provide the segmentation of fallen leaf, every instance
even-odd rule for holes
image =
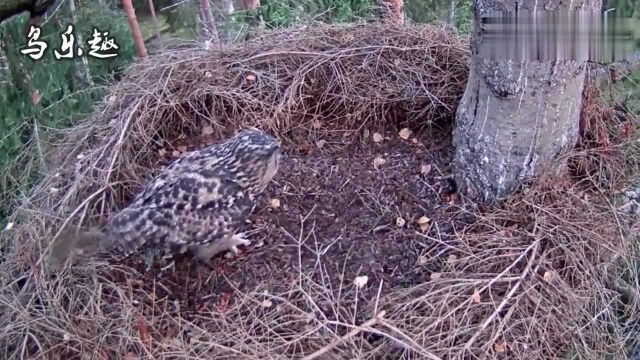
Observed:
[[[316,142],[316,146],[319,148],[322,148],[326,143],[326,141],[322,139]]]
[[[181,152],[186,152],[187,150],[187,146],[183,146],[185,145],[177,147],[177,150]]]
[[[472,300],[476,303],[480,303],[481,299],[479,291],[476,289],[474,289],[474,292],[472,296]]]
[[[231,296],[229,293],[225,293],[221,294],[219,302],[217,306],[217,310],[221,313],[225,312],[228,306]]]
[[[247,75],[246,78],[249,81],[255,81],[256,79],[255,75],[249,74],[251,75]]]
[[[202,135],[210,135],[214,133],[214,131],[212,127],[210,126],[205,126],[202,130]]]
[[[406,222],[402,217],[398,217],[397,219],[396,217],[396,226],[401,227],[403,227],[406,223]]]
[[[383,136],[379,133],[375,132],[374,134],[373,132],[373,141],[376,143],[382,142],[383,140]]]
[[[270,204],[271,208],[279,208],[281,205],[280,199],[274,198],[272,200],[271,198]]]
[[[176,157],[180,157],[181,153],[178,151],[176,150],[172,152],[172,156],[178,158]]]
[[[5,230],[9,231],[10,230],[14,227],[14,223],[12,222],[10,222],[6,224],[5,229]]]
[[[150,346],[150,338],[148,332],[147,324],[146,323],[142,317],[138,317],[136,326],[139,333],[140,338],[143,343],[148,347]]]
[[[496,341],[494,344],[494,351],[498,353],[501,353],[505,351],[505,346],[504,342],[500,341]]]
[[[425,216],[422,216],[416,220],[416,222],[418,225],[421,231],[423,232],[429,229],[429,226],[431,219]]]
[[[554,276],[554,275],[552,271],[545,271],[545,273],[543,275],[544,280],[548,283],[549,283],[553,280]]]
[[[387,161],[383,158],[379,156],[376,156],[374,159],[373,163],[374,167],[378,168],[380,166],[385,164],[386,162]]]
[[[430,164],[422,164],[420,167],[420,173],[423,175],[427,175],[431,172],[432,168],[432,165]]]
[[[433,280],[436,280],[441,278],[442,276],[442,274],[437,272],[433,272],[435,273],[432,273],[430,277],[432,281]]]
[[[403,140],[408,140],[411,134],[411,130],[408,129],[408,128],[404,128],[400,130],[399,133],[400,138],[405,139]]]
[[[368,276],[364,275],[365,276],[359,276],[355,278],[353,282],[356,287],[361,288],[362,288],[367,284],[368,280]]]
[[[31,95],[32,104],[35,105],[36,105],[40,102],[41,98],[40,94],[39,94],[38,90],[36,90],[32,92]]]

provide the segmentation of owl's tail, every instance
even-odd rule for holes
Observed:
[[[59,266],[74,258],[87,258],[95,256],[102,252],[105,248],[104,244],[109,242],[109,236],[105,233],[97,229],[83,230],[74,227],[65,229],[51,246],[47,258],[47,265],[55,267]]]

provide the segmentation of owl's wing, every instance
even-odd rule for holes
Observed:
[[[112,222],[112,231],[133,248],[137,248],[145,243],[160,246],[180,247],[186,245],[205,244],[232,234],[241,226],[252,211],[255,203],[253,197],[249,194],[235,181],[235,177],[224,169],[185,172],[174,176],[158,177],[133,204],[115,217]]]

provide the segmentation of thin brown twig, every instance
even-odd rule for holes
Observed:
[[[464,347],[463,351],[468,351],[480,335],[502,311],[507,304],[518,290],[525,279],[528,275],[536,259],[537,251],[539,245],[539,241],[535,241],[534,245],[531,249],[532,253],[531,257],[521,275],[520,274],[520,278],[512,288],[503,299],[502,301],[492,314],[488,317],[484,321],[476,332],[467,342]]]
[[[339,345],[340,343],[345,342],[349,339],[363,331],[367,331],[367,329],[373,326],[382,321],[386,312],[385,310],[381,310],[377,315],[365,322],[359,326],[353,329],[346,334],[330,343],[322,348],[309,355],[304,357],[303,360],[312,360],[323,355]]]

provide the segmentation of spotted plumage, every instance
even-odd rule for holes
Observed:
[[[280,159],[280,146],[276,140],[264,132],[256,129],[248,129],[227,140],[190,153],[176,160],[153,179],[130,205],[113,216],[101,244],[102,248],[118,256],[130,256],[142,251],[146,255],[168,255],[190,251],[201,261],[206,261],[216,254],[230,250],[237,253],[237,246],[251,243],[239,230],[255,207],[256,197],[262,192],[277,173]]]

